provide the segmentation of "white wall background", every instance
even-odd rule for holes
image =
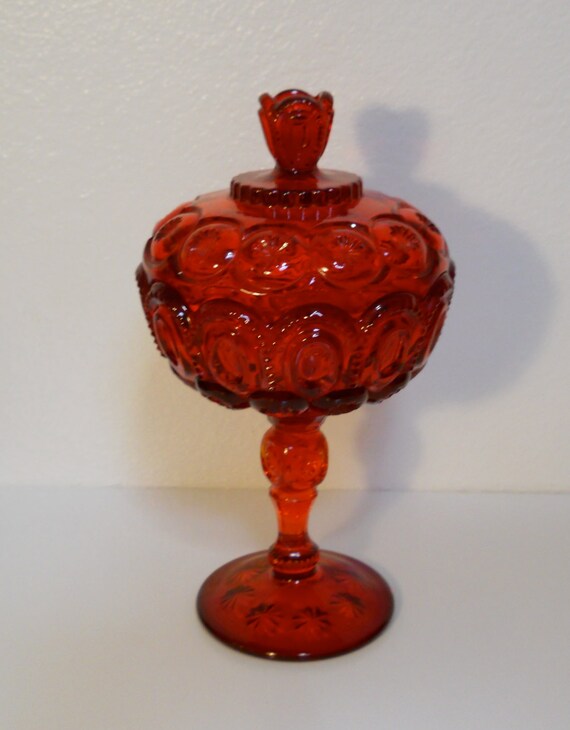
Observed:
[[[153,223],[180,202],[228,184],[234,173],[271,165],[256,117],[258,94],[298,86],[314,93],[327,88],[335,95],[337,117],[323,165],[359,172],[367,185],[409,199],[434,219],[446,234],[458,267],[457,291],[446,329],[427,369],[403,392],[384,404],[328,421],[325,430],[332,448],[328,487],[413,490],[570,490],[569,430],[570,294],[569,194],[570,172],[570,5],[564,0],[311,1],[229,0],[210,2],[5,0],[2,4],[2,280],[1,293],[2,483],[21,485],[266,486],[256,456],[266,421],[254,411],[231,413],[198,397],[176,379],[154,349],[140,310],[133,273]]]

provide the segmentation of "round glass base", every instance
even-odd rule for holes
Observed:
[[[328,657],[354,650],[377,636],[388,623],[393,611],[393,598],[390,588],[379,574],[361,562],[343,555],[322,550],[314,575],[296,580],[288,580],[275,577],[266,552],[255,553],[238,558],[221,567],[206,579],[198,595],[197,608],[202,622],[220,640],[238,650],[268,658],[290,660],[308,660]]]

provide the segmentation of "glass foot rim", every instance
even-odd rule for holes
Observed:
[[[392,591],[383,577],[375,570],[358,560],[336,552],[321,550],[318,569],[314,577],[295,582],[276,579],[269,564],[267,551],[252,553],[230,561],[213,572],[203,583],[197,598],[197,611],[202,624],[216,638],[232,648],[247,654],[269,659],[288,661],[309,661],[338,656],[355,650],[371,642],[385,629],[393,614],[394,602]],[[284,606],[295,605],[296,594],[302,594],[302,604],[308,603],[315,606],[312,613],[297,619],[296,629],[307,618],[302,631],[283,631],[280,636],[271,636],[271,615],[267,620],[266,633],[255,631],[256,626],[263,628],[257,620],[260,608],[272,608],[280,603]],[[232,579],[237,575],[251,576],[260,603],[255,607],[248,607],[235,614],[224,609],[224,599],[248,598],[249,587],[234,590],[242,584]],[[319,608],[331,596],[336,597],[338,614],[333,616]],[[298,610],[293,619],[304,613]],[[346,597],[347,601],[343,605],[341,598]]]

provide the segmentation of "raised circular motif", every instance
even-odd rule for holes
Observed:
[[[199,212],[193,208],[189,208],[186,212],[182,212],[175,216],[168,219],[154,234],[150,241],[149,250],[150,264],[160,264],[179,248],[184,239],[188,238],[195,228],[199,219]]]
[[[243,340],[234,331],[220,332],[209,338],[208,345],[207,361],[210,372],[216,375],[217,380],[240,392],[248,392],[251,387],[255,387],[255,383],[250,383],[250,361],[247,349],[244,345]]]
[[[318,330],[314,330],[297,339],[288,352],[289,357],[288,362],[289,376],[296,390],[306,397],[313,398],[330,391],[338,381],[341,374],[342,364],[342,347],[337,338],[329,333]]]
[[[218,384],[232,392],[246,397],[254,391],[264,387],[265,375],[263,356],[263,337],[262,328],[254,315],[243,305],[227,300],[215,300],[206,303],[200,308],[197,318],[196,336],[192,343],[192,354],[199,358],[208,374],[207,380]]]
[[[201,225],[184,241],[178,255],[179,274],[185,279],[192,281],[201,281],[221,275],[233,261],[240,243],[240,231],[238,226],[231,221],[221,220]]]
[[[412,206],[398,208],[398,218],[404,222],[409,224],[425,238],[428,248],[439,253],[442,257],[449,258],[449,253],[447,244],[443,236],[435,224],[426,216]]]
[[[425,301],[424,306],[427,320],[427,324],[424,335],[424,343],[422,351],[422,359],[424,363],[431,353],[436,344],[442,329],[453,292],[453,267],[449,273],[446,272],[439,277],[431,288]]]
[[[371,391],[370,400],[376,400],[391,395],[394,390],[392,386],[397,383],[405,384],[411,375],[421,365],[420,348],[423,328],[416,299],[413,295],[401,293],[386,296],[369,309],[362,319],[362,327],[366,337],[367,344],[363,375],[363,384]]]
[[[351,358],[359,349],[358,337],[352,321],[345,313],[329,305],[305,306],[294,311],[274,325],[273,330],[279,334],[271,359],[278,385],[297,394],[306,399],[310,400],[324,396],[332,390],[353,385],[346,382],[351,376],[351,369],[349,365]]]
[[[177,375],[186,380],[192,379],[195,374],[188,353],[187,343],[191,335],[192,325],[190,312],[183,300],[175,290],[160,282],[156,282],[150,288],[145,299],[144,306],[149,324],[157,345],[162,354],[168,359]]]
[[[243,242],[236,260],[236,268],[237,274],[247,289],[253,292],[268,292],[280,290],[294,284],[307,270],[308,257],[303,242],[302,235],[290,227],[280,226],[258,228],[248,233]]]
[[[431,257],[425,240],[416,229],[400,220],[391,218],[376,219],[372,226],[372,231],[379,247],[383,263],[388,268],[397,275],[414,276],[421,276],[428,275],[433,267],[433,261]]]
[[[382,258],[374,241],[370,238],[362,227],[355,224],[340,225],[319,227],[313,239],[313,256],[319,272],[327,281],[335,286],[346,289],[355,289],[366,285],[378,278],[384,273]]]

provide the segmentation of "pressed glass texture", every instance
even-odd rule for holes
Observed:
[[[333,100],[327,92],[314,97],[298,89],[261,97],[260,119],[269,149],[275,158],[276,168],[236,175],[228,190],[205,195],[180,206],[157,224],[136,274],[145,313],[158,348],[182,381],[215,403],[233,409],[252,407],[269,417],[272,425],[262,441],[262,463],[278,514],[278,538],[268,553],[258,553],[230,562],[205,580],[197,604],[202,621],[219,638],[238,649],[273,658],[305,659],[329,656],[354,649],[375,636],[388,623],[393,605],[389,587],[375,571],[350,558],[318,549],[306,532],[309,509],[327,469],[327,445],[320,427],[327,416],[350,412],[368,402],[380,402],[404,387],[425,365],[441,330],[453,290],[454,269],[442,234],[428,218],[404,200],[364,190],[358,175],[317,168],[327,142],[333,117]]]

